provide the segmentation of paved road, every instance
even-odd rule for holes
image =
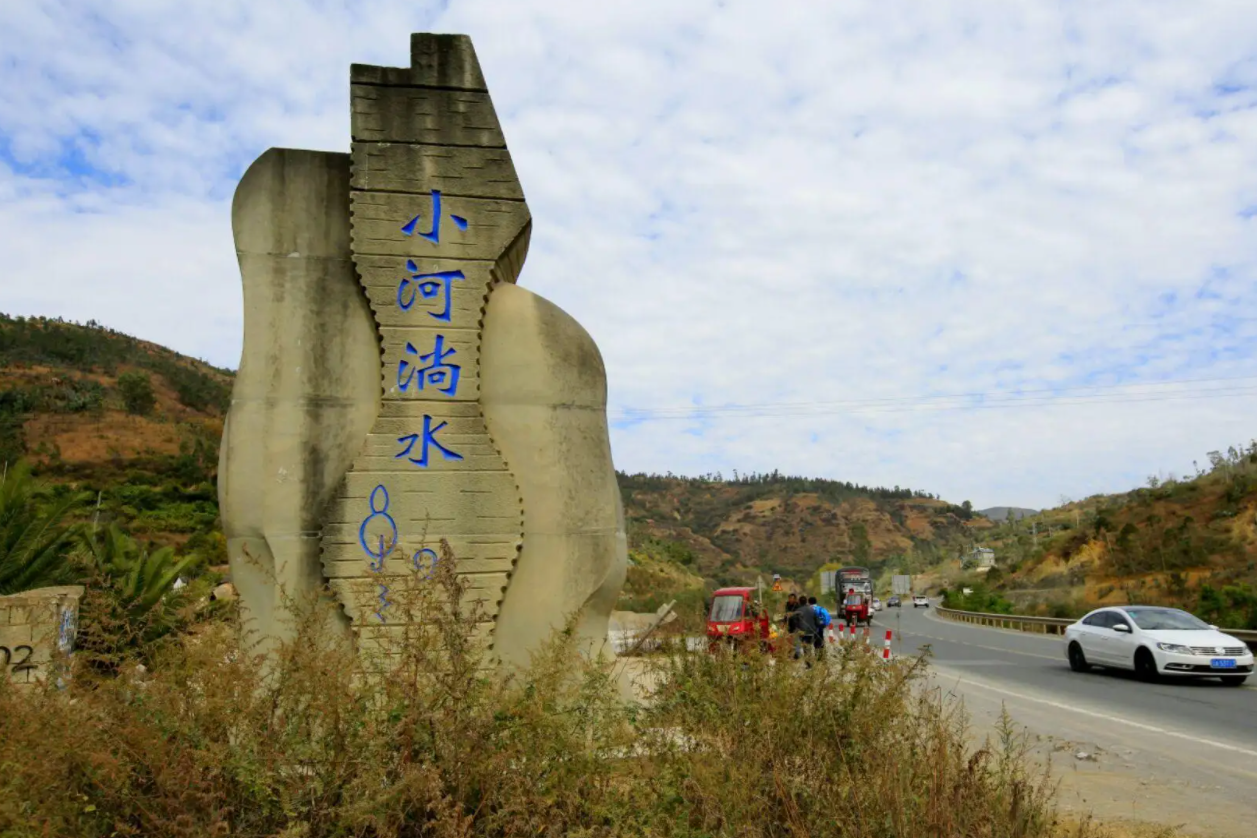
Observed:
[[[1129,674],[1099,670],[1085,674],[1071,672],[1065,659],[1062,639],[951,622],[937,617],[934,610],[906,608],[880,611],[874,626],[896,629],[895,654],[915,654],[929,646],[936,685],[963,699],[978,727],[991,724],[1003,707],[1031,732],[1046,752],[1055,752],[1054,762],[1067,767],[1062,799],[1070,808],[1091,809],[1106,817],[1121,816],[1183,824],[1200,834],[1245,835],[1244,823],[1257,823],[1257,680],[1257,674],[1242,688],[1224,687],[1217,681],[1142,683]],[[1087,760],[1075,760],[1078,753],[1088,754]]]

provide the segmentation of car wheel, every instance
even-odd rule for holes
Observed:
[[[1151,652],[1147,649],[1141,647],[1136,653],[1134,659],[1135,672],[1140,679],[1149,682],[1157,680],[1159,674],[1155,660]]]
[[[1242,686],[1245,682],[1248,676],[1244,675],[1242,676],[1224,676],[1220,679],[1225,686],[1238,687]]]
[[[1091,667],[1086,660],[1085,655],[1080,645],[1076,642],[1072,642],[1068,648],[1068,659],[1071,669],[1075,672],[1085,672],[1089,671]]]

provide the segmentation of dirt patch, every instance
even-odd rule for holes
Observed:
[[[41,454],[36,446],[36,458],[47,461],[54,446],[63,461],[71,463],[102,462],[114,459],[128,459],[146,454],[173,455],[180,453],[180,443],[189,436],[187,426],[153,418],[130,415],[122,411],[104,411],[99,417],[82,414],[38,414],[26,421],[24,428],[28,440],[37,440],[45,446]],[[204,423],[207,432],[221,434],[221,422]]]

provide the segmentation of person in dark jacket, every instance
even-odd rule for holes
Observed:
[[[799,646],[797,621],[795,616],[798,609],[798,596],[794,593],[790,593],[785,604],[785,612],[783,620],[784,628],[790,639],[790,644],[796,658],[798,657],[798,650]]]
[[[816,610],[809,606],[805,598],[800,601],[799,606],[794,613],[794,618],[799,640],[799,646],[795,655],[796,659],[802,654],[807,660],[807,666],[811,666],[810,658],[815,646],[816,637],[820,634],[820,621]]]
[[[790,616],[798,607],[798,598],[795,593],[791,593],[788,597],[785,606],[785,618],[788,623]]]

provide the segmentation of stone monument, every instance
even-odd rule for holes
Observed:
[[[623,514],[608,443],[605,367],[590,335],[558,307],[516,285],[528,248],[531,217],[470,39],[465,36],[415,34],[409,68],[351,66],[351,154],[271,149],[253,162],[234,193],[233,228],[244,288],[244,345],[221,449],[218,490],[233,580],[239,592],[247,634],[265,650],[295,635],[294,604],[321,596],[334,598],[330,630],[342,642],[367,651],[397,631],[403,617],[392,601],[393,581],[407,573],[427,574],[440,559],[439,542],[449,542],[459,575],[485,615],[480,629],[496,660],[519,665],[574,613],[577,631],[593,652],[606,655],[607,624],[627,566]]]

